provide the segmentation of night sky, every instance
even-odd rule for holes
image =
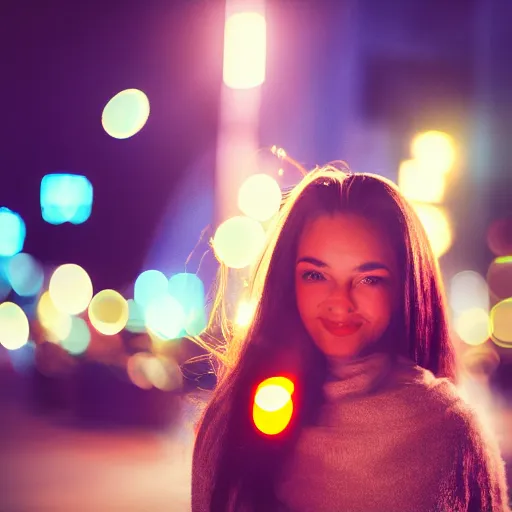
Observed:
[[[78,263],[90,273],[96,289],[119,288],[136,277],[153,240],[154,229],[180,182],[184,170],[206,147],[211,146],[216,137],[222,59],[223,10],[220,1],[72,2],[59,0],[39,1],[3,1],[1,9],[2,87],[3,109],[0,157],[0,204],[18,212],[26,222],[27,234],[24,250],[46,264]],[[83,174],[94,184],[94,202],[91,218],[82,225],[50,225],[42,220],[39,199],[41,177],[56,172]],[[118,140],[107,135],[101,124],[101,111],[112,96],[129,87],[144,91],[150,100],[151,112],[146,126],[133,138]]]

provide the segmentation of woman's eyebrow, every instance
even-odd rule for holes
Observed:
[[[391,271],[389,267],[383,263],[376,261],[369,261],[357,266],[352,270],[355,272],[367,272],[377,270],[384,270],[391,273]],[[297,265],[302,262],[309,263],[318,267],[321,268],[329,267],[326,263],[316,258],[308,256],[305,256],[298,259]]]
[[[321,268],[328,267],[328,265],[324,262],[316,258],[305,256],[306,257],[302,257],[297,260],[297,265],[302,262],[309,263]]]
[[[390,273],[391,273],[391,271],[389,267],[384,264],[380,262],[374,261],[370,261],[362,264],[354,268],[353,270],[357,272],[367,272],[377,270],[385,270]]]

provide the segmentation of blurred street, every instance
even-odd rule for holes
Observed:
[[[6,381],[2,377],[0,437],[0,512],[64,512],[121,511],[182,512],[190,509],[190,479],[192,430],[181,425],[168,431],[154,432],[147,429],[127,428],[90,428],[71,426],[65,416],[55,418],[36,414],[7,396]]]

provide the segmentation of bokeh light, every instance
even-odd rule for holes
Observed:
[[[90,343],[87,348],[86,352],[88,359],[110,365],[119,365],[126,355],[125,348],[121,334],[107,335],[100,333],[94,328],[92,324],[88,324],[88,326],[91,337]]]
[[[253,12],[233,14],[226,19],[224,37],[223,80],[227,87],[235,89],[248,89],[261,85],[265,79],[266,53],[266,22],[263,15]]]
[[[456,332],[462,341],[469,345],[479,345],[484,343],[490,338],[490,325],[489,314],[486,310],[478,308],[472,308],[461,313],[455,318],[454,327]]]
[[[206,327],[207,321],[205,307],[205,296],[204,285],[200,278],[195,274],[189,273],[179,273],[169,278],[168,293],[178,301],[182,308],[185,316],[184,330],[191,336],[195,336],[201,333]]]
[[[489,267],[487,275],[487,281],[491,295],[494,299],[498,301],[512,296],[512,256],[508,257],[496,257]]]
[[[41,325],[45,329],[46,339],[54,343],[60,342],[68,336],[72,325],[71,316],[67,313],[62,311],[55,306],[50,295],[49,291],[45,291],[40,298],[37,307],[37,316]]]
[[[452,246],[453,238],[450,222],[446,211],[442,208],[427,204],[414,203],[413,207],[417,214],[425,230],[433,251],[438,259],[447,252]]]
[[[30,373],[34,367],[35,363],[35,345],[33,342],[29,341],[19,348],[10,350],[7,352],[12,366],[14,370],[18,373],[22,375],[26,375]]]
[[[197,336],[203,332],[206,328],[208,323],[207,314],[205,308],[200,308],[202,309],[197,308],[191,311],[186,315],[185,326],[184,326],[186,333],[190,336]]]
[[[148,306],[150,302],[168,294],[168,280],[162,272],[155,270],[146,270],[137,277],[134,287],[134,299],[136,303],[144,309]]]
[[[238,305],[235,318],[235,324],[241,327],[247,327],[252,321],[255,311],[255,305],[247,300],[241,300]]]
[[[268,379],[259,384],[255,395],[253,407],[253,420],[256,427],[259,431],[267,435],[275,435],[280,433],[285,430],[291,419],[293,412],[293,405],[292,396],[294,389],[293,382],[286,378],[281,376]]]
[[[127,299],[129,314],[127,323],[125,329],[130,332],[135,333],[143,333],[146,329],[145,324],[144,311],[142,307],[136,302],[132,299]]]
[[[88,309],[88,313],[90,321],[93,326],[99,333],[110,336],[119,333],[125,327],[128,320],[129,314],[128,304],[124,297],[116,291],[111,289],[106,289],[97,293],[90,302]]]
[[[29,322],[24,312],[18,305],[11,302],[5,302],[0,305],[0,343],[9,350],[15,350],[20,348],[28,342],[29,334]]]
[[[57,225],[67,222],[74,224],[80,224],[86,221],[91,215],[93,200],[93,188],[91,183],[85,176],[70,174],[50,174],[43,177],[40,189],[40,201],[42,218],[50,224]]]
[[[178,364],[172,359],[166,359],[162,357],[152,356],[154,357],[145,358],[142,362],[142,369],[149,382],[157,389],[164,391],[171,391],[181,388],[183,381],[182,374]]]
[[[148,306],[145,311],[146,327],[161,340],[169,340],[178,338],[185,328],[186,316],[180,303],[173,296],[167,295],[153,300]]]
[[[30,255],[25,253],[18,253],[9,260],[6,271],[8,279],[13,290],[20,296],[27,297],[36,295],[40,290],[43,284],[44,278],[44,274],[42,266]]]
[[[261,222],[267,221],[279,211],[282,199],[282,194],[279,186],[275,179],[266,174],[256,174],[249,177],[242,185],[239,190],[238,197],[238,206],[245,215]]]
[[[120,92],[113,97],[103,109],[102,118],[102,123],[103,127],[108,134],[114,138],[119,139],[126,139],[133,136],[141,130],[146,123],[150,113],[150,104],[148,98],[145,93],[137,89],[128,89]]]
[[[67,352],[73,355],[78,355],[84,353],[87,349],[91,340],[91,334],[88,326],[84,319],[77,317],[71,317],[71,328],[67,337],[61,340],[60,344]]]
[[[497,256],[508,256],[512,255],[512,217],[497,219],[491,223],[487,231],[487,243],[490,250]]]
[[[511,297],[496,304],[492,309],[490,315],[490,321],[491,339],[499,346],[506,348],[512,348],[512,297]]]
[[[260,223],[255,220],[248,217],[240,216],[235,216],[222,223],[217,229],[213,241],[213,247],[217,258],[227,266],[231,268],[238,269],[244,268],[254,262],[263,250],[265,243],[265,233],[263,228]]]
[[[145,352],[138,352],[130,356],[127,362],[126,370],[129,378],[133,384],[142,389],[147,390],[151,389],[153,386],[146,373],[145,368],[145,362],[153,357],[152,354]]]
[[[451,278],[449,293],[449,304],[452,310],[453,315],[457,316],[468,310],[475,309],[480,309],[485,311],[489,311],[489,296],[487,284],[484,278],[478,272],[467,270],[458,273]]]
[[[439,173],[443,174],[451,170],[455,162],[456,154],[454,142],[452,137],[446,133],[439,131],[431,130],[419,134],[415,136],[411,144],[411,154],[413,158],[421,163],[422,167],[427,168],[433,173]]]
[[[461,361],[467,370],[474,375],[484,375],[491,376],[496,370],[500,363],[500,356],[491,344],[483,344],[475,346],[469,347],[461,353]]]
[[[433,173],[421,166],[420,162],[416,160],[406,160],[400,164],[398,176],[398,185],[401,192],[408,200],[429,203],[439,203],[443,201],[445,190],[445,179],[443,175],[438,173]]]
[[[1,206],[0,211],[0,257],[10,257],[20,252],[23,248],[26,235],[26,228],[25,223],[19,214]]]
[[[58,267],[52,275],[49,284],[49,291],[52,301],[56,307],[62,311],[72,315],[79,314],[86,310],[91,300],[93,293],[93,288],[91,280],[87,272],[81,266],[74,264],[65,264]]]
[[[7,298],[12,289],[11,286],[8,275],[8,266],[11,259],[10,257],[0,257],[0,302]]]
[[[185,313],[197,308],[204,308],[205,298],[204,285],[200,278],[196,274],[188,273],[178,273],[171,277],[168,282],[168,293],[178,301],[182,306]]]

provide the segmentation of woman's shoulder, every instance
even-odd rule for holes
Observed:
[[[393,379],[393,384],[401,397],[401,401],[414,413],[422,415],[426,418],[436,418],[442,421],[444,427],[464,435],[475,430],[479,431],[481,427],[479,419],[475,409],[466,401],[460,391],[449,379],[436,377],[429,371],[407,360],[402,360],[397,363]]]

